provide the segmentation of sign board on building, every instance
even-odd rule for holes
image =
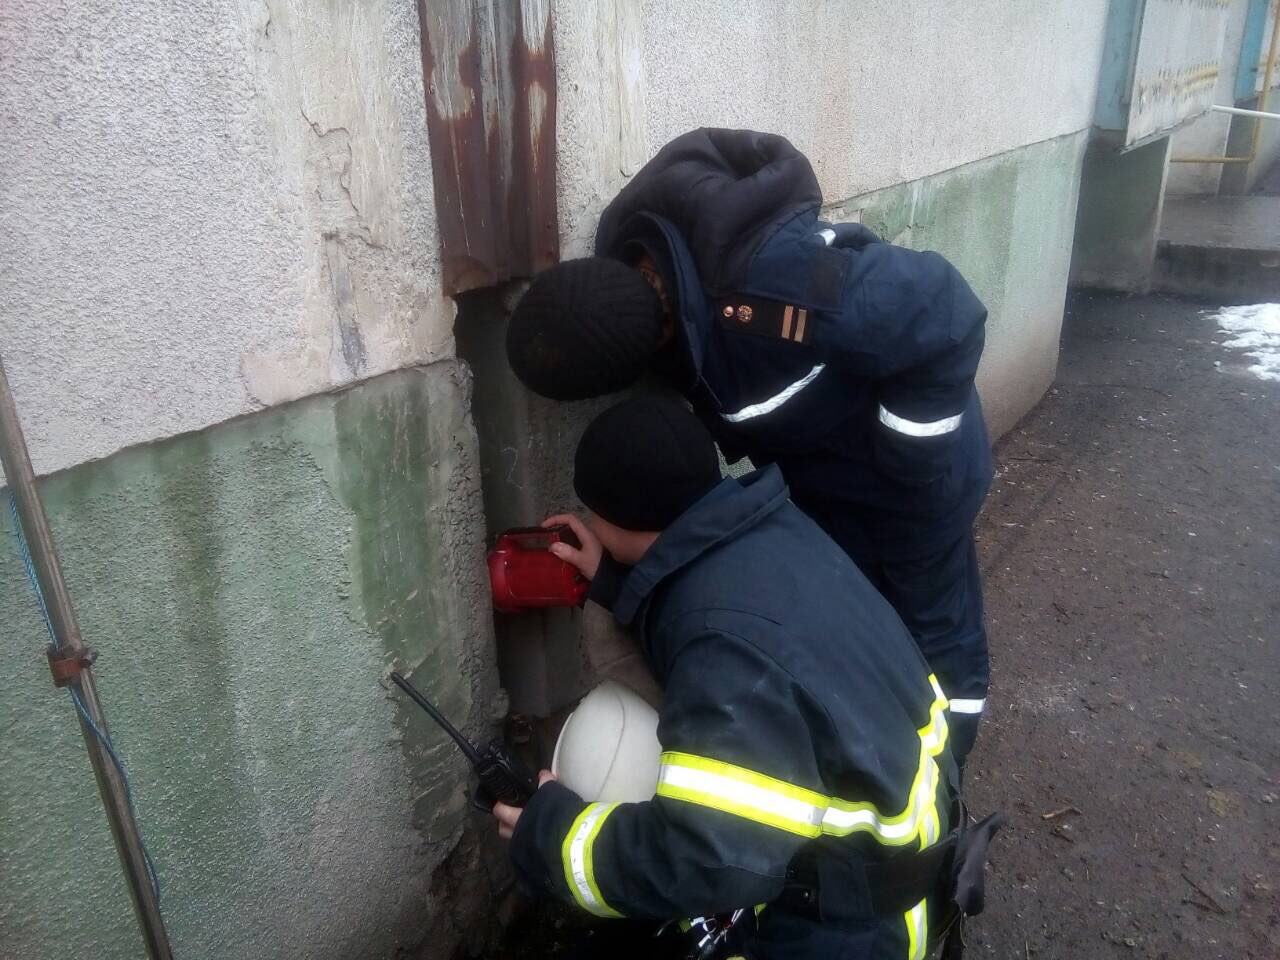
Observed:
[[[1221,67],[1230,0],[1112,0],[1094,124],[1114,146],[1124,150],[1164,135],[1210,108]]]

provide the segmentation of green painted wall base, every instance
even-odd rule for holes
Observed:
[[[441,949],[488,928],[472,922],[507,880],[499,853],[472,839],[454,856],[471,884],[464,900],[446,877],[438,890],[431,879],[473,820],[465,807],[466,765],[424,715],[379,685],[389,667],[413,668],[421,685],[472,734],[486,734],[504,710],[495,682],[483,558],[479,475],[465,367],[452,362],[385,375],[341,393],[314,397],[173,440],[133,449],[43,479],[41,488],[86,640],[100,651],[97,675],[106,713],[132,779],[140,823],[162,879],[164,910],[177,956],[187,960],[262,958],[386,958],[431,936]],[[0,880],[0,954],[24,960],[135,960],[142,950],[67,694],[52,689],[43,655],[44,633],[10,534],[0,540]]]
[[[1076,286],[1139,293],[1147,292],[1151,284],[1167,174],[1170,139],[1165,137],[1125,153],[1103,150],[1091,151],[1085,159],[1071,271],[1071,283]]]
[[[1054,379],[1086,134],[1080,133],[1034,144],[895,187],[829,205],[828,215],[837,221],[860,213],[861,221],[891,243],[941,252],[959,268],[989,309],[986,346],[978,381],[992,437],[1004,433],[1039,400]]]

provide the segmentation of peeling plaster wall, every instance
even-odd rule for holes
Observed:
[[[186,960],[265,958],[349,960],[415,956],[425,942],[439,958],[493,934],[493,924],[476,922],[511,880],[492,830],[467,810],[468,770],[454,746],[414,704],[378,685],[388,668],[413,669],[415,682],[474,738],[489,737],[506,708],[495,686],[491,625],[483,595],[483,521],[467,373],[452,361],[381,376],[339,393],[313,397],[198,433],[136,448],[47,477],[40,484],[86,641],[100,651],[96,674],[112,732],[131,776],[139,821],[162,881],[164,911],[176,957]],[[0,892],[0,956],[17,960],[134,960],[143,952],[69,697],[52,687],[43,654],[44,630],[8,531],[0,546]]]
[[[122,447],[191,430],[379,373],[452,355],[452,303],[441,296],[415,5],[397,0],[207,0],[189,3],[7,0],[0,9],[0,284],[0,343],[39,473],[104,456]]]
[[[192,3],[12,0],[0,7],[0,342],[86,641],[100,649],[99,690],[133,783],[140,823],[163,882],[163,907],[177,957],[205,960],[257,957],[375,960],[480,947],[497,927],[477,921],[511,885],[503,850],[465,804],[469,773],[456,750],[418,709],[378,685],[390,666],[414,669],[418,684],[475,738],[491,736],[507,707],[497,683],[483,553],[484,520],[468,372],[453,356],[454,304],[442,295],[416,11],[411,0],[199,0]],[[0,548],[0,956],[39,960],[70,956],[134,960],[141,946],[68,698],[50,686],[40,623],[10,535]]]

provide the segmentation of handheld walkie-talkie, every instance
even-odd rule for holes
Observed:
[[[537,789],[537,782],[513,754],[502,738],[494,738],[487,747],[478,748],[459,732],[422,693],[401,674],[393,670],[389,678],[409,695],[453,739],[469,762],[479,778],[479,784],[472,798],[473,805],[487,813],[491,811],[495,802],[500,801],[510,806],[523,807]]]

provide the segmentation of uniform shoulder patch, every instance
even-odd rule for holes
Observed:
[[[722,328],[755,335],[786,340],[806,345],[811,337],[812,325],[809,309],[786,303],[747,295],[731,294],[716,302],[715,308],[719,322]]]

